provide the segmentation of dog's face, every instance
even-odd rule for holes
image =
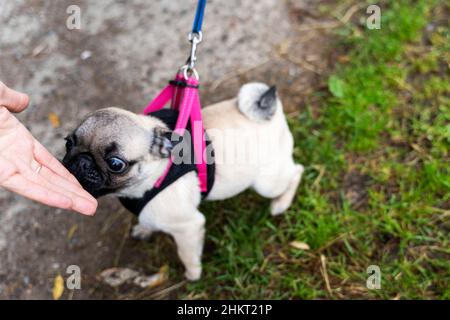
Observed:
[[[66,137],[66,154],[63,160],[64,165],[77,179],[84,188],[95,197],[113,193],[120,195],[131,196],[123,193],[127,190],[147,179],[157,178],[164,169],[163,159],[169,157],[171,148],[170,132],[162,122],[155,118],[139,116],[130,112],[116,108],[109,108],[99,110],[89,115],[73,133]]]

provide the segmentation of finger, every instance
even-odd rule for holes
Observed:
[[[27,106],[29,102],[29,97],[25,94],[16,91],[9,88],[3,83],[0,80],[0,105],[4,106],[11,112],[20,112],[24,110]]]
[[[65,190],[68,190],[73,193],[77,195],[86,199],[94,204],[97,202],[91,195],[77,184],[77,185],[66,179],[56,174],[45,166],[42,166],[38,174],[51,183]]]
[[[94,199],[87,200],[86,198],[82,197],[71,191],[60,186],[54,184],[47,180],[37,172],[31,168],[30,164],[25,164],[27,163],[21,161],[17,161],[16,164],[22,176],[27,180],[31,181],[36,184],[41,186],[42,188],[46,189],[50,192],[63,194],[65,197],[70,199],[72,205],[71,205],[70,209],[86,215],[94,215],[97,207],[97,201]]]
[[[45,188],[54,192],[60,192],[70,199],[72,204],[71,209],[80,213],[87,215],[94,215],[97,207],[97,201],[88,200],[67,189],[54,184],[47,180],[43,177],[38,174],[34,173],[34,177],[27,176],[28,179],[40,185]]]
[[[72,207],[72,202],[70,198],[58,192],[53,191],[43,187],[39,184],[24,178],[23,176],[17,174],[11,177],[3,186],[7,189],[18,194],[30,199],[44,204],[50,206],[64,209],[68,209]]]
[[[37,140],[34,140],[34,157],[39,163],[43,164],[57,174],[66,179],[81,187],[81,186],[77,180],[54,156],[49,153],[45,147],[40,144]]]

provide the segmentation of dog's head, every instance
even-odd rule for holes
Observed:
[[[170,136],[171,132],[164,123],[153,117],[142,116],[117,108],[105,108],[97,111],[89,115],[66,139],[66,154],[63,160],[64,165],[78,180],[87,191],[95,197],[99,197],[108,194],[115,194],[125,196],[134,196],[138,187],[144,182],[148,184],[154,182],[163,172],[172,147]]]

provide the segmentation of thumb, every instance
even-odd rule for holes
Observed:
[[[0,105],[4,106],[11,112],[15,112],[15,113],[23,111],[27,106],[29,102],[29,97],[25,94],[18,92],[7,87],[4,83],[0,81]]]

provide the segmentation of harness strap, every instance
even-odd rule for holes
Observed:
[[[192,87],[198,85],[198,81],[194,78],[190,78],[185,82],[191,86],[186,86],[183,91],[183,97],[180,104],[178,108],[180,113],[177,122],[175,129],[175,133],[179,134],[180,136],[184,136],[184,131],[186,128],[194,103],[195,99],[198,94],[198,90]]]
[[[169,83],[174,89],[174,91],[172,99],[171,109],[176,110],[177,110],[181,100],[183,92],[183,90],[180,86],[179,83],[184,83],[184,79],[182,74],[178,72],[174,80],[169,82]]]
[[[183,75],[178,73],[173,81],[170,81],[169,85],[165,87],[161,93],[144,109],[143,114],[148,114],[160,110],[172,99],[171,109],[179,111],[179,113],[174,131],[178,135],[183,136],[189,120],[191,124],[191,128],[194,150],[195,162],[197,169],[201,193],[207,191],[207,166],[205,158],[206,154],[206,143],[202,118],[200,99],[198,93],[198,81],[195,77],[191,77],[185,80]],[[173,163],[173,159],[169,158],[168,164],[162,176],[159,177],[154,186],[159,188],[166,177]]]
[[[201,107],[199,95],[197,94],[192,108],[190,116],[191,130],[193,138],[194,152],[197,168],[198,176],[200,184],[200,188],[202,192],[206,192],[207,188],[207,175],[206,152],[206,142],[201,110]]]
[[[157,111],[161,109],[172,99],[174,92],[174,88],[172,85],[168,85],[161,91],[159,95],[155,97],[143,111],[142,113],[145,115],[149,114],[149,113]]]

